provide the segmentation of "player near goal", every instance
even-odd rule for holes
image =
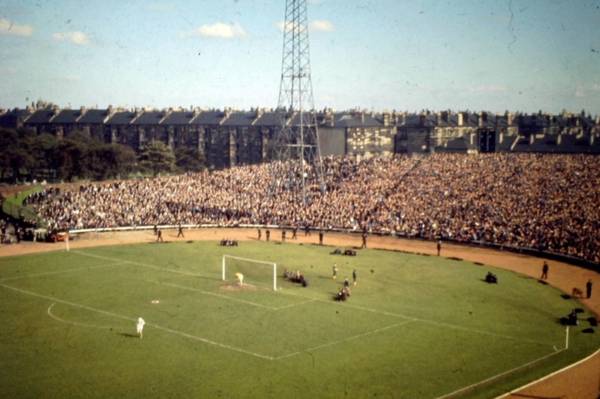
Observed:
[[[254,284],[263,285],[269,285],[273,290],[277,290],[277,263],[271,262],[228,255],[223,255],[222,260],[222,281],[231,281],[234,277],[237,286],[242,287],[250,287]]]

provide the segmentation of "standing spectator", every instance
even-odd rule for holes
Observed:
[[[366,247],[367,249],[367,231],[365,230],[363,230],[362,237],[362,241],[361,248],[365,249]]]
[[[156,242],[164,242],[162,236],[162,232],[159,228],[157,231],[157,237]]]
[[[292,230],[292,239],[297,239],[297,232],[298,228],[295,224]]]
[[[441,240],[440,238],[437,242],[437,254],[438,258],[440,256],[442,244]]]
[[[185,238],[183,232],[182,226],[180,222],[178,226],[178,231],[177,238],[181,237],[184,238]]]
[[[266,240],[267,242],[270,241],[270,230],[267,229],[265,233]]]
[[[545,260],[543,263],[541,278],[541,280],[547,280],[548,276],[549,266],[547,262]]]
[[[286,239],[286,231],[284,228],[281,233],[281,237],[282,243],[284,243]]]
[[[322,230],[320,230],[319,233],[319,245],[323,245],[324,234]]]
[[[256,238],[260,241],[262,236],[262,232],[260,228],[258,228],[257,231],[257,237],[259,238]]]
[[[587,299],[590,299],[592,294],[592,281],[593,280],[589,279],[586,284],[586,293]]]

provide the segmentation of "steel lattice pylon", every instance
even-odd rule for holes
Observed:
[[[287,168],[286,189],[298,191],[296,198],[300,199],[305,206],[309,200],[310,191],[325,191],[321,154],[319,145],[317,117],[314,102],[310,63],[309,38],[307,7],[307,0],[286,0],[285,19],[283,26],[283,45],[281,78],[278,105],[277,109],[280,117],[281,127],[274,138],[273,157],[277,160],[286,162]]]

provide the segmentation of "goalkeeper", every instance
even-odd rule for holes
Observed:
[[[243,286],[244,275],[242,273],[236,272],[235,275],[238,281],[238,284],[239,286]]]

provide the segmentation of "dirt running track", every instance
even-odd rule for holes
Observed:
[[[501,398],[525,398],[548,399],[552,398],[589,399],[600,399],[600,352],[596,352],[591,358],[562,372],[551,375],[519,390],[501,396]],[[448,244],[443,244],[441,256],[453,257],[515,271],[536,278],[541,274],[542,261],[535,257],[488,249]],[[569,294],[574,287],[578,287],[584,291],[585,284],[589,278],[594,281],[595,292],[591,299],[580,300],[600,316],[600,274],[592,271],[556,261],[548,261],[550,267],[548,283]],[[70,248],[82,248],[107,245],[128,244],[154,241],[152,230],[141,231],[104,233],[86,233],[70,241]],[[240,241],[257,239],[256,229],[210,229],[185,230],[185,239],[177,239],[175,230],[164,231],[163,235],[166,241],[235,239]],[[435,243],[415,240],[408,240],[389,237],[371,237],[367,238],[369,248],[389,249],[436,255]],[[0,246],[0,256],[8,256],[65,249],[64,243],[51,244],[45,243],[22,243],[17,245]],[[361,236],[338,233],[326,233],[324,244],[334,246],[361,246]],[[318,233],[305,237],[303,232],[298,232],[298,240],[287,240],[294,243],[317,243]],[[278,232],[272,231],[273,241],[278,241],[282,235]],[[291,236],[289,230],[287,236]]]

